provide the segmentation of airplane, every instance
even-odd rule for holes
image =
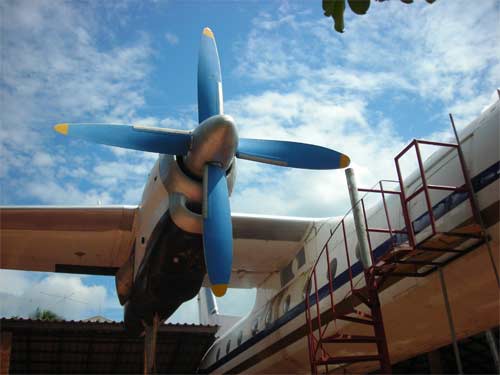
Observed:
[[[198,126],[192,131],[159,128],[136,125],[59,123],[54,128],[59,134],[96,143],[160,154],[149,175],[139,206],[57,207],[2,207],[1,212],[2,268],[42,271],[68,272],[115,275],[118,298],[124,307],[124,322],[129,334],[139,335],[157,322],[166,320],[184,302],[196,296],[207,274],[212,292],[219,297],[225,294],[228,286],[251,285],[259,278],[250,272],[247,277],[241,277],[244,267],[255,266],[246,261],[256,242],[274,239],[263,237],[262,226],[268,231],[281,231],[286,220],[244,215],[231,215],[229,201],[236,179],[236,158],[285,167],[308,169],[335,169],[349,166],[349,156],[323,147],[296,142],[240,138],[233,118],[224,113],[221,71],[216,43],[212,29],[204,28],[201,37],[198,66]],[[277,239],[289,237],[287,233],[268,233]],[[266,249],[262,248],[259,264],[267,261]],[[236,281],[229,281],[235,272],[239,275]],[[233,263],[233,239],[236,244]]]
[[[328,281],[326,260],[318,257],[326,242],[335,256],[331,262],[336,297],[350,302],[349,270],[358,270],[353,280],[356,284],[362,278],[353,220],[346,220],[349,254],[354,263],[349,266],[340,241],[335,238],[341,218],[336,217],[319,219],[233,214],[228,218],[227,198],[235,183],[236,157],[278,165],[309,168],[342,168],[348,166],[349,157],[320,148],[287,142],[234,139],[235,129],[233,120],[222,112],[222,89],[217,51],[211,29],[203,29],[198,74],[199,126],[192,132],[109,125],[56,125],[57,131],[92,141],[148,151],[150,146],[161,155],[150,173],[140,206],[56,207],[1,207],[2,268],[115,275],[119,300],[125,307],[125,324],[131,334],[140,334],[154,323],[155,316],[165,317],[173,312],[181,302],[193,298],[199,291],[201,323],[218,324],[224,328],[201,362],[199,371],[205,373],[239,372],[258,373],[309,373],[308,338],[305,315],[307,294],[312,292],[309,281],[316,260],[325,272],[318,273],[318,288],[324,291]],[[392,362],[427,351],[449,342],[449,331],[442,315],[435,313],[439,309],[440,291],[437,272],[423,278],[402,278],[384,286],[380,294]],[[459,339],[498,325],[498,287],[492,275],[486,243],[446,266],[449,287],[463,287],[461,291],[450,296]],[[498,101],[459,134],[493,249],[498,250],[499,153],[498,149],[500,106]],[[214,297],[223,293],[226,285],[238,288],[257,288],[254,309],[235,324],[218,314]],[[445,203],[438,224],[452,229],[471,219],[472,215],[460,193],[431,192],[433,201]],[[426,172],[443,185],[459,184],[460,176],[456,155],[446,150],[437,150],[424,164]],[[202,143],[222,128],[230,149],[217,160],[219,165],[204,166],[205,162],[213,158],[213,143]],[[430,224],[425,221],[425,200],[420,196],[413,201],[412,210],[419,214],[412,223],[423,234]],[[204,214],[219,206],[225,213],[214,219],[216,230],[225,230],[216,240],[204,237],[211,224]],[[404,219],[396,198],[387,198],[387,205],[393,227],[402,227]],[[383,228],[386,218],[383,205],[379,203],[368,210],[368,221]],[[225,167],[226,184],[211,197],[206,187],[214,177],[221,181]],[[404,179],[404,189],[414,192],[419,185],[418,175],[414,173]],[[375,254],[387,251],[384,237],[378,236],[371,239]],[[356,331],[351,323],[337,321],[329,330]],[[331,163],[318,165],[317,151],[331,156]],[[328,309],[328,294],[323,293],[318,306],[322,312]],[[359,373],[377,369],[377,362],[356,368]],[[465,289],[463,275],[474,275],[472,284]],[[217,259],[216,244],[223,242],[224,255]],[[231,242],[235,245],[233,260],[228,256]],[[479,312],[478,319],[472,319],[471,305]],[[165,143],[174,155],[160,151]],[[293,158],[288,151],[303,147]],[[347,355],[353,350],[343,346],[341,352]],[[39,243],[51,251],[39,252]],[[208,271],[208,280],[205,276],[205,260]],[[421,318],[433,313],[432,319]],[[498,268],[497,250],[494,261]]]

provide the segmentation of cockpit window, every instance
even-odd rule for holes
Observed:
[[[252,336],[255,336],[258,332],[258,318],[257,318],[253,321],[251,330]]]
[[[308,294],[310,296],[312,288],[312,280],[308,280],[304,286],[303,295],[303,297],[305,300]]]
[[[300,269],[304,264],[305,266],[305,252],[303,246],[299,251],[296,256],[297,262],[297,268]]]
[[[283,303],[283,311],[284,313],[288,312],[288,311],[290,307],[291,300],[291,296],[289,295],[287,295]]]
[[[266,315],[265,321],[266,327],[270,325],[272,322],[272,305],[270,305]]]
[[[330,269],[332,284],[335,279],[337,268],[337,258],[333,258],[330,263]],[[326,276],[328,281],[328,269],[327,271],[327,275]]]

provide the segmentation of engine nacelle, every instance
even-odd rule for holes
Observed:
[[[163,184],[169,195],[169,211],[173,221],[178,227],[187,232],[201,234],[203,218],[201,214],[203,191],[202,180],[191,172],[184,163],[182,159],[169,155],[161,155],[159,162],[160,177]],[[234,158],[229,168],[227,174],[228,191],[231,193],[233,188],[236,175],[236,162]]]

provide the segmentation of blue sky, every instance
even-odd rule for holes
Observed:
[[[458,126],[463,127],[494,100],[500,77],[498,18],[499,1],[438,0],[432,6],[423,1],[408,6],[399,1],[373,2],[366,16],[355,16],[347,9],[345,34],[334,33],[331,19],[322,16],[321,1],[219,1],[215,2],[145,1],[2,1],[1,5],[2,65],[0,89],[2,104],[0,139],[0,204],[138,204],[145,178],[157,156],[65,139],[52,132],[52,125],[61,122],[117,122],[190,129],[196,126],[196,74],[198,47],[202,27],[211,26],[217,39],[222,69],[226,113],[233,115],[242,136],[312,142],[350,154],[360,185],[371,186],[380,178],[394,178],[393,156],[412,138],[444,139],[449,136],[448,112],[454,113]],[[290,170],[243,161],[239,163],[237,184],[230,203],[234,212],[304,216],[341,216],[349,206],[343,171],[325,172]],[[112,278],[103,278],[0,271],[1,315],[26,314],[38,305],[55,309],[66,317],[76,319],[100,313],[118,320],[121,316]],[[219,303],[226,313],[243,313],[251,304],[252,293],[234,291]],[[174,321],[192,321],[197,311],[192,301],[176,314]],[[72,301],[78,294],[85,303]],[[43,295],[43,290],[60,298]]]

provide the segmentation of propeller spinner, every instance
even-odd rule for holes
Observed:
[[[192,132],[150,127],[109,124],[59,124],[54,127],[59,133],[76,137],[97,143],[150,152],[184,156],[184,163],[191,172],[202,178],[203,188],[203,242],[206,268],[213,293],[219,297],[224,295],[230,280],[232,263],[232,226],[226,173],[235,157],[273,165],[307,169],[334,169],[347,167],[351,161],[346,155],[327,148],[308,144],[286,141],[239,138],[232,117],[223,114],[223,100],[221,70],[214,34],[209,28],[205,28],[202,33],[198,67],[198,113],[200,125]]]

